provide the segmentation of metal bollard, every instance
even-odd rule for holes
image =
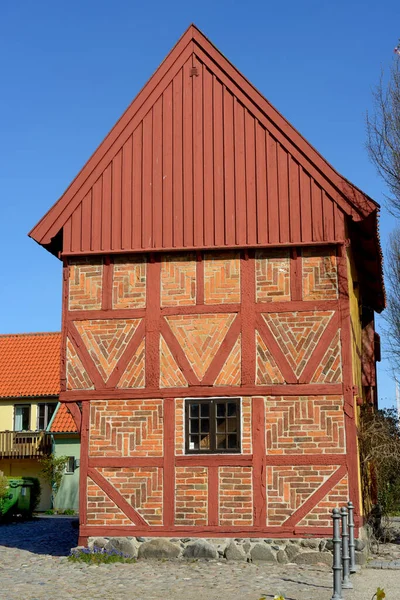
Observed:
[[[332,510],[333,528],[333,568],[332,566],[333,574],[333,594],[331,600],[344,600],[342,594],[342,573],[341,550],[340,522],[341,516],[338,507]]]
[[[356,573],[358,570],[356,565],[355,552],[355,545],[354,526],[355,528],[354,521],[354,506],[350,500],[347,505],[348,509],[348,517],[349,539],[349,543],[350,565],[350,574]]]
[[[348,518],[348,512],[346,507],[342,507],[340,511],[342,522],[342,559],[343,569],[342,576],[343,574],[342,585],[342,589],[352,589],[353,587],[349,577],[350,573],[350,566],[349,543]]]

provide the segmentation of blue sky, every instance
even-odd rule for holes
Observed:
[[[59,329],[61,312],[61,263],[27,237],[27,233],[58,198],[190,23],[194,22],[213,42],[310,142],[344,175],[382,204],[385,190],[368,159],[365,147],[365,113],[371,106],[371,89],[378,81],[382,67],[388,68],[393,58],[393,49],[400,35],[400,4],[394,0],[388,0],[383,4],[370,0],[338,0],[331,2],[312,0],[277,2],[248,0],[244,2],[221,0],[195,2],[119,0],[72,0],[65,2],[20,0],[13,2],[6,0],[2,5],[0,21],[0,197],[1,201],[0,240],[2,267],[0,271],[0,333]],[[379,393],[381,406],[394,404],[394,384],[390,377],[388,364],[385,359],[380,366]],[[383,207],[381,221],[381,236],[383,248],[395,223]]]

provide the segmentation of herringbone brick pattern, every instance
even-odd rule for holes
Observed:
[[[336,471],[338,467],[334,465],[308,465],[304,466],[268,466],[266,470],[267,474],[267,525],[272,526],[280,526]]]
[[[266,397],[265,402],[266,424],[266,448],[268,454],[302,454],[345,453],[345,432],[344,423],[343,400],[342,396],[303,396],[295,397]]]
[[[114,309],[129,309],[146,307],[146,263],[144,259],[136,258],[129,259],[126,257],[116,257],[114,261],[113,274],[112,305]]]
[[[346,475],[306,516],[299,522],[298,527],[332,527],[332,518],[331,516],[333,508],[346,505],[349,497],[348,484],[348,479]]]
[[[118,526],[131,526],[132,522],[111,499],[107,496],[101,488],[88,477],[87,484],[87,524],[95,526],[111,525]]]
[[[103,263],[95,259],[75,259],[69,263],[69,310],[100,310],[102,305],[102,285]]]
[[[229,467],[219,467],[219,524],[222,526],[237,526],[252,525],[253,519],[252,475],[252,467]]]
[[[346,506],[349,496],[349,489],[347,475],[338,483],[337,483],[323,499],[302,519],[298,525],[298,527],[332,527],[332,510],[339,506]]]
[[[66,367],[66,374],[67,388],[68,390],[89,389],[93,389],[94,386],[79,357],[71,341],[67,338]]]
[[[204,467],[177,467],[175,474],[175,524],[179,525],[194,526],[207,525],[208,521],[208,469]]]
[[[113,486],[134,509],[147,521],[149,525],[162,525],[163,519],[163,474],[161,468],[151,467],[116,468],[103,467],[98,469],[99,471]]]
[[[184,399],[178,398],[175,401],[175,454],[180,455],[184,454]]]
[[[308,312],[298,312],[276,313],[263,314],[264,319],[297,377],[301,375],[307,362],[321,337],[324,331],[333,315],[333,311],[312,311]]]
[[[332,249],[318,247],[320,248],[312,248],[304,249],[302,254],[303,276],[303,300],[332,300],[338,298],[338,285],[336,255]]]
[[[290,301],[291,297],[290,290],[290,261],[289,250],[268,250],[256,252],[256,298],[257,302],[286,301]]]
[[[187,387],[188,385],[187,381],[177,364],[170,350],[163,337],[164,336],[160,336],[160,388],[183,387]]]
[[[103,379],[106,382],[123,354],[136,329],[139,324],[141,319],[111,319],[109,320],[95,320],[75,321],[75,325],[92,359]]]
[[[126,369],[117,385],[117,388],[141,388],[145,387],[145,339],[143,339],[136,351],[130,360]]]
[[[252,417],[252,398],[248,397],[243,397],[241,404],[241,421],[242,443],[242,454],[252,454],[252,425],[251,421]]]
[[[342,382],[341,346],[340,341],[340,329],[335,335],[329,347],[319,365],[311,381],[313,383],[338,383]]]
[[[236,252],[221,253],[216,254],[206,253],[204,260],[204,303],[210,305],[215,304],[240,303],[240,254]]]
[[[218,313],[214,314],[184,315],[165,317],[174,335],[184,351],[191,366],[197,377],[201,380],[205,374],[236,316],[235,314],[227,313]]]
[[[177,306],[192,305],[196,303],[196,258],[194,254],[187,254],[181,255],[166,255],[161,262],[161,306]]]
[[[215,381],[214,385],[221,386],[233,386],[241,384],[241,336],[240,334],[216,380]]]
[[[151,457],[163,455],[163,405],[162,400],[96,400],[91,402],[91,419],[89,452],[90,456],[108,456],[123,457],[136,456]]]
[[[256,329],[256,385],[264,385],[285,383],[285,381],[272,355],[269,351],[264,341]]]

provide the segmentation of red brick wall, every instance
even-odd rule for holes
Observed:
[[[96,470],[112,487],[115,499],[121,498],[137,511],[148,527],[165,527],[165,534],[177,534],[173,528],[210,527],[251,530],[262,518],[266,528],[284,525],[307,502],[307,515],[299,514],[295,527],[318,528],[330,526],[329,511],[349,498],[349,482],[345,466],[356,459],[354,445],[350,462],[346,456],[352,407],[344,388],[346,365],[343,358],[342,319],[338,301],[338,260],[334,249],[314,247],[293,252],[287,249],[261,250],[252,255],[233,252],[196,254],[192,252],[154,257],[111,257],[103,260],[81,259],[72,261],[69,268],[65,321],[65,396],[84,401],[90,398],[86,525],[133,527],[132,521],[114,501],[90,477]],[[215,395],[241,397],[241,453],[225,456],[220,465],[217,457],[185,456],[185,397],[209,397]],[[168,399],[173,399],[173,411],[166,408]]]

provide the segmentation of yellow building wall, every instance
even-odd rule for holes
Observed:
[[[31,405],[30,418],[30,431],[37,431],[38,405],[47,402],[57,402],[54,397],[48,398],[44,397],[36,400],[11,398],[9,399],[0,399],[0,431],[10,431],[14,430],[14,406],[19,405]]]

